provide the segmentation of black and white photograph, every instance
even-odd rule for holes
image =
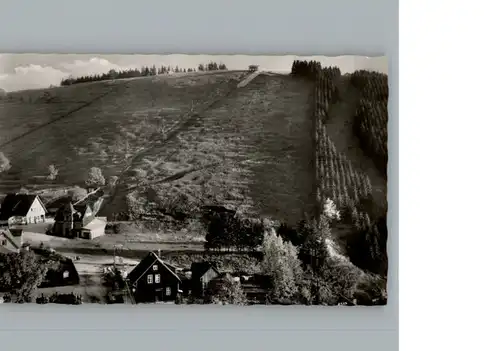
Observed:
[[[387,57],[341,56],[162,55],[0,54],[0,303],[73,304],[163,304],[374,306],[387,305],[387,274],[389,265],[387,252],[388,80]]]

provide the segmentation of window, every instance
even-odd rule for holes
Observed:
[[[65,279],[69,277],[69,271],[64,271],[63,274],[63,278]]]
[[[155,277],[155,283],[160,283],[160,274],[156,274]]]
[[[2,239],[4,240],[1,240],[1,245],[4,246],[7,244],[7,240],[6,239]]]
[[[165,295],[167,296],[171,296],[171,289],[170,287],[166,287],[165,290]]]
[[[158,266],[157,265],[153,265],[153,271],[157,271],[158,270]]]
[[[151,274],[150,273],[147,277],[147,282],[148,284],[152,284],[153,282],[153,275]]]

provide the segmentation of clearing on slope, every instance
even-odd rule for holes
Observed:
[[[123,182],[131,186],[121,189],[112,207],[115,212],[133,211],[140,214],[148,214],[165,207],[168,200],[181,194],[194,203],[219,204],[253,215],[268,216],[294,223],[305,213],[311,212],[314,206],[313,190],[314,182],[312,130],[312,121],[310,111],[310,99],[313,87],[309,83],[287,76],[271,76],[261,75],[252,80],[246,87],[235,89],[225,97],[213,103],[208,109],[195,116],[195,120],[173,139],[151,150],[134,163]]]
[[[161,143],[169,127],[194,108],[211,100],[226,89],[241,76],[241,72],[222,72],[218,74],[202,74],[185,78],[164,76],[153,84],[150,77],[146,78],[117,81],[111,85],[106,82],[91,83],[47,90],[56,102],[44,104],[7,101],[0,102],[0,123],[2,131],[9,130],[3,137],[2,152],[11,160],[12,168],[7,172],[0,174],[0,192],[12,191],[23,186],[28,188],[35,182],[34,178],[47,175],[48,166],[52,164],[58,168],[57,184],[68,185],[81,184],[85,179],[87,170],[92,166],[101,167],[105,176],[119,175],[130,157],[157,141]],[[14,134],[11,121],[15,121],[15,126],[25,126]],[[74,111],[75,103],[82,108]],[[16,96],[23,97],[23,92],[18,92]],[[31,124],[32,129],[25,128]],[[35,94],[31,91],[24,94]]]

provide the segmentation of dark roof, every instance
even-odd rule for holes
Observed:
[[[159,258],[160,257],[153,252],[149,252],[147,256],[142,259],[132,270],[127,276],[127,280],[129,280],[131,284],[134,284],[138,279],[142,277],[147,270],[156,262],[159,262],[163,266],[169,271],[170,271],[177,280],[182,281],[176,273],[175,267],[165,262]]]
[[[76,213],[76,211],[70,200],[68,199],[57,211],[55,216],[55,220],[57,221],[61,221],[64,220],[63,213],[66,211],[70,210],[72,214]]]
[[[58,253],[43,249],[31,249],[43,262],[52,262],[51,266],[47,272],[45,277],[43,281],[40,286],[41,287],[59,286],[77,284],[79,283],[79,275],[77,270],[72,259],[68,257],[62,255]],[[63,271],[69,271],[70,277],[65,283],[63,276]]]
[[[14,249],[20,249],[22,245],[22,241],[21,239],[22,233],[22,229],[10,229],[6,228],[4,229],[0,229],[0,235],[3,235]]]
[[[14,216],[26,216],[35,199],[39,196],[34,194],[8,194],[4,199],[0,208],[0,220],[6,220]],[[40,199],[40,203],[43,205]]]
[[[193,262],[191,265],[192,278],[200,278],[207,273],[208,270],[212,268],[218,275],[219,273],[217,269],[212,263],[208,262]]]
[[[69,202],[71,202],[71,197],[69,196],[64,196],[50,201],[46,206],[48,208],[55,208],[59,209],[62,206]]]

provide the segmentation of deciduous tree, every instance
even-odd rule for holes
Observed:
[[[3,154],[5,153],[0,152],[0,173],[4,172],[10,169],[11,167],[11,165],[9,159]]]
[[[50,263],[42,262],[35,254],[30,251],[23,251],[19,253],[0,254],[0,290],[5,291],[10,302],[19,303],[32,302],[33,298],[38,286],[41,284],[47,272],[50,267]]]
[[[105,185],[106,182],[104,177],[100,168],[96,167],[92,167],[89,171],[87,179],[84,183],[89,187],[97,187]]]
[[[71,200],[74,202],[78,201],[86,197],[87,195],[87,191],[84,189],[80,187],[76,187],[68,192],[71,197]]]
[[[271,295],[271,298],[277,301],[284,301],[288,302],[294,299],[298,292],[298,284],[302,277],[302,270],[300,261],[298,257],[297,249],[293,246],[291,242],[284,242],[282,238],[278,236],[274,230],[270,230],[264,234],[263,245],[262,243],[263,259],[261,265],[263,273],[271,277],[273,287]]]
[[[58,170],[55,166],[56,165],[50,164],[48,168],[49,176],[48,174],[47,179],[51,180],[55,180],[57,176],[59,171]]]
[[[240,282],[235,280],[229,276],[225,276],[219,281],[215,281],[211,284],[207,290],[207,294],[211,303],[223,304],[242,305],[247,304],[247,299]]]

